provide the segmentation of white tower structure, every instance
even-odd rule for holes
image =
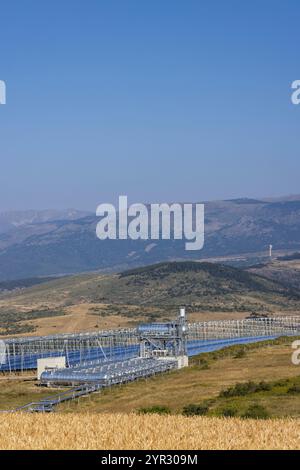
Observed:
[[[269,246],[269,256],[271,260],[272,258],[272,252],[273,246],[271,243]]]

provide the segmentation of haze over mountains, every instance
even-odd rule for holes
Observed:
[[[19,227],[30,226],[30,225],[54,221],[65,220],[75,220],[89,215],[89,212],[85,211],[81,211],[74,209],[67,209],[65,210],[42,210],[38,211],[34,210],[18,211],[12,211],[0,212],[0,233],[4,233],[15,229]]]
[[[61,211],[33,211],[0,213],[0,281],[40,276],[59,275],[94,270],[119,271],[125,269],[170,260],[201,259],[234,255],[242,255],[246,253],[266,252],[270,243],[275,250],[300,250],[300,195],[273,200],[237,199],[233,200],[206,202],[205,207],[205,242],[203,250],[194,252],[184,250],[184,241],[174,240],[153,241],[111,240],[101,241],[95,236],[96,225],[99,220],[96,216],[87,212],[73,210]]]

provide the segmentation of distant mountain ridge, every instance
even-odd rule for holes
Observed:
[[[195,252],[185,250],[184,241],[175,240],[110,240],[100,241],[96,236],[96,226],[99,219],[93,215],[80,216],[80,212],[68,213],[66,219],[62,213],[60,219],[50,214],[42,216],[43,220],[26,223],[0,234],[0,281],[41,276],[48,276],[96,270],[118,271],[163,261],[198,259],[258,252],[267,251],[270,243],[274,249],[300,251],[300,199],[288,197],[281,200],[258,200],[245,198],[227,201],[214,201],[205,203],[205,242],[203,250]]]
[[[0,233],[6,232],[19,227],[28,225],[41,223],[60,220],[75,220],[89,215],[89,212],[85,211],[80,211],[75,209],[57,210],[50,210],[37,210],[15,211],[10,211],[0,212]]]

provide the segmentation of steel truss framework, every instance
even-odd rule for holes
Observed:
[[[28,369],[35,369],[37,365],[37,359],[44,357],[66,356],[67,366],[73,366],[95,360],[102,361],[112,361],[128,359],[139,355],[140,351],[141,338],[147,334],[149,339],[151,325],[147,325],[148,333],[139,328],[113,330],[76,334],[68,334],[40,337],[30,337],[5,340],[5,354],[0,354],[0,371],[22,371]],[[231,344],[256,341],[264,339],[287,335],[300,335],[300,316],[287,316],[283,317],[261,318],[238,320],[215,321],[187,324],[186,344],[188,354],[192,355],[204,351],[212,350],[227,344]],[[167,328],[175,323],[153,325],[152,329],[156,331],[155,336],[160,330],[163,337]]]
[[[236,320],[213,321],[198,323],[192,323],[188,324],[188,339],[191,340],[203,340],[201,341],[220,339],[230,339],[248,337],[275,336],[300,334],[300,316],[286,316],[284,317],[259,318]]]

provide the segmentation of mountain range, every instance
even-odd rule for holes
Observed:
[[[205,241],[202,251],[185,251],[184,240],[146,240],[110,240],[100,241],[96,236],[96,226],[99,218],[88,212],[72,210],[60,211],[42,211],[8,212],[0,214],[0,281],[34,277],[70,274],[88,271],[105,271],[112,272],[165,261],[194,259],[201,260],[219,257],[249,257],[254,260],[263,254],[267,255],[269,245],[273,244],[273,249],[284,253],[300,250],[300,195],[279,199],[265,199],[259,200],[246,198],[221,201],[210,201],[205,204]]]

